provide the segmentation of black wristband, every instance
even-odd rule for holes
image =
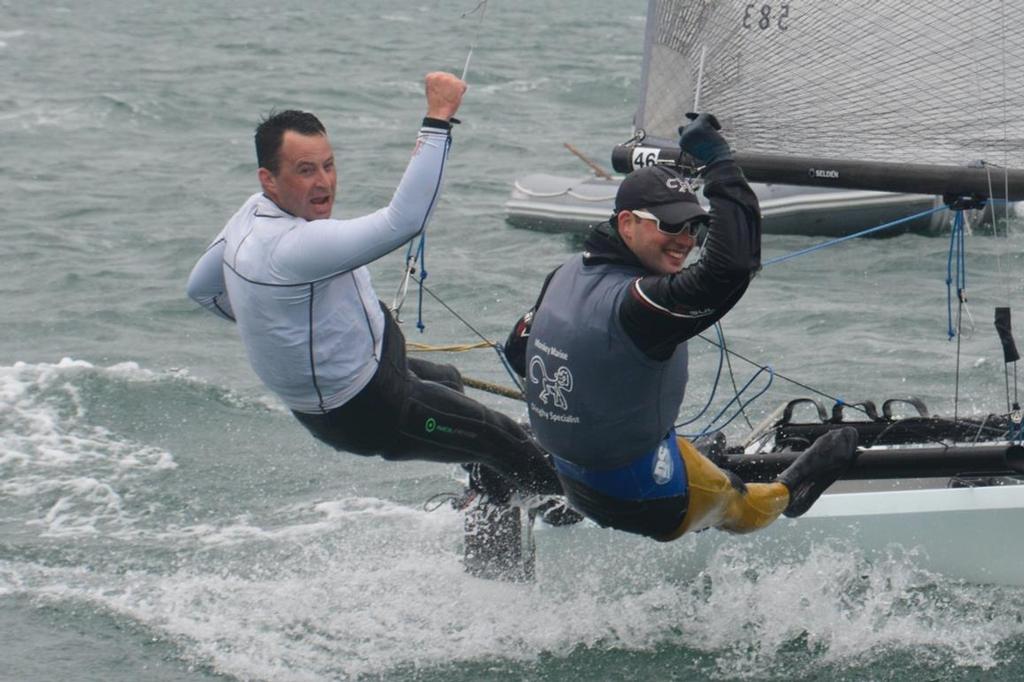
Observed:
[[[423,127],[438,128],[448,130],[450,130],[452,126],[451,122],[446,120],[429,117],[424,117],[422,124]]]

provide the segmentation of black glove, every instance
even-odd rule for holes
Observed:
[[[701,114],[687,113],[690,123],[677,129],[680,134],[679,145],[682,150],[705,165],[709,165],[718,161],[732,159],[732,153],[726,141],[719,132],[721,126],[713,115],[705,113]]]

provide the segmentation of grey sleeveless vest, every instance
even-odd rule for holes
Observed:
[[[607,264],[584,266],[582,254],[566,263],[556,272],[533,319],[526,355],[526,391],[531,425],[541,445],[559,457],[588,468],[607,469],[623,465],[653,449],[673,425],[683,399],[688,374],[686,345],[682,343],[668,360],[661,362],[649,358],[632,343],[620,324],[618,307],[633,280],[647,273],[633,265]]]

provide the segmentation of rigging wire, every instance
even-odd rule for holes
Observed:
[[[475,32],[468,51],[462,73],[461,78],[465,83],[472,55],[477,45],[481,29],[487,9],[488,0],[481,0],[473,9],[463,13],[460,18],[466,18],[479,11],[480,13]]]
[[[961,316],[966,299],[966,277],[964,237],[964,219],[962,210],[956,210],[954,217],[950,237],[950,243],[947,261],[947,268],[945,281],[947,288],[947,335],[949,340],[959,336],[958,332],[961,324]],[[953,327],[952,306],[952,286],[954,278],[954,260],[955,264],[956,290],[959,307],[956,332]]]
[[[1006,41],[1006,7],[1005,0],[1000,3],[1000,24],[1003,28],[1001,35],[1001,59],[1003,127],[1003,134],[1002,138],[1003,148],[1004,212],[1004,239],[1009,242],[1010,212],[1009,189],[1009,155],[1008,133]],[[1004,362],[1004,374],[1008,414],[1012,421],[1020,419],[1017,383],[1017,361],[1013,360],[1013,400],[1011,405],[1010,395],[1009,362]],[[1001,249],[996,249],[996,257],[999,277],[1005,289],[1005,304],[1010,307],[1011,299],[1010,278],[1008,273],[1003,270]],[[998,220],[995,207],[990,204],[994,238],[998,238]],[[986,164],[989,197],[993,197],[991,164]],[[1021,436],[1018,432],[1016,441]]]
[[[866,409],[859,405],[848,403],[840,396],[836,396],[777,372],[770,365],[763,365],[729,348],[720,324],[716,324],[717,342],[702,334],[697,337],[720,349],[720,360],[711,394],[705,407],[693,418],[683,421],[680,425],[692,423],[707,411],[714,397],[721,375],[723,358],[727,361],[735,395],[697,436],[707,434],[732,403],[738,403],[737,412],[718,428],[722,429],[742,414],[751,428],[753,427],[745,413],[745,407],[766,392],[776,377],[805,391],[829,400],[835,405],[841,405],[858,411],[870,417]],[[506,371],[520,392],[516,394],[509,389],[500,393],[494,385],[480,386],[485,390],[523,399],[525,395],[525,388],[509,364],[498,344],[488,339],[427,286],[423,282],[424,277],[417,277],[414,270],[408,273],[408,277],[420,285],[420,296],[425,291],[482,340],[482,344],[493,348]],[[954,232],[948,264],[947,285],[951,286],[953,281],[952,266],[954,256],[957,264],[957,294],[959,302],[957,329],[962,331],[962,317],[966,307],[966,271],[964,258],[963,211],[957,211],[954,220]],[[759,370],[742,388],[737,388],[730,357],[736,357]],[[766,371],[770,376],[768,384],[752,398],[742,402],[741,397],[757,376]],[[768,261],[766,265],[778,263],[851,239],[852,235]],[[856,234],[861,235],[888,228],[905,221],[930,214],[947,208],[944,206]],[[956,332],[958,342],[957,361],[957,398],[954,405],[958,405],[960,334]],[[955,411],[954,422],[959,418]],[[1024,436],[1024,424],[1021,429]]]
[[[734,396],[711,421],[700,434],[706,433],[732,403],[739,402],[738,411],[722,427],[726,425],[742,414],[748,425],[753,427],[743,408],[766,391],[776,376],[805,390],[829,399],[838,405],[846,405],[867,413],[861,406],[847,404],[840,398],[774,372],[770,366],[762,366],[728,348],[720,324],[715,323],[719,344],[701,335],[702,339],[720,349],[719,365],[708,402],[696,416],[679,424],[684,425],[691,423],[705,414],[715,397],[721,374],[723,359],[728,365]],[[954,424],[957,420],[963,315],[965,311],[973,324],[965,298],[966,279],[963,211],[956,211],[949,260],[947,264],[947,305],[949,338],[957,337],[956,383],[954,403]],[[417,325],[421,332],[425,328],[422,321],[423,295],[424,290],[449,311],[488,345],[494,348],[507,373],[523,394],[523,387],[498,345],[490,341],[425,285],[424,245],[425,235],[421,237],[416,256],[411,256],[412,244],[406,258],[407,266],[393,306],[397,318],[407,294],[409,280],[419,282],[419,317]],[[945,210],[945,205],[766,261],[763,265],[773,265],[853,239],[875,233]],[[479,12],[476,29],[466,57],[461,78],[465,81],[486,13],[488,0],[481,0],[473,9],[463,13],[460,17],[465,18]],[[737,388],[731,361],[733,355],[757,367],[758,371],[741,389]],[[769,382],[758,394],[745,402],[740,401],[740,397],[758,375],[765,371],[769,372]],[[957,266],[957,286],[958,308],[956,333],[953,329],[951,301],[952,263],[955,255]],[[693,110],[699,111],[700,97],[706,49],[702,48]],[[1004,50],[1003,56],[1004,160],[1006,152],[1006,75]],[[1004,162],[1004,179],[1008,197],[1008,164]],[[417,277],[415,266],[417,256],[420,261],[421,276]],[[1006,222],[1008,235],[1009,215],[1009,202],[1006,202]],[[995,211],[991,211],[993,226],[997,235]],[[1016,399],[1016,363],[1014,363],[1014,395]],[[989,196],[992,196],[991,172],[989,169]],[[1007,395],[1009,399],[1009,380],[1007,374]],[[1005,31],[1002,39],[1005,47]]]
[[[774,371],[770,366],[760,366],[754,376],[741,388],[737,387],[724,335],[720,322],[716,322],[714,326],[719,342],[719,362],[710,394],[703,408],[694,416],[676,423],[676,429],[688,425],[696,421],[706,413],[714,401],[722,374],[723,362],[727,364],[733,390],[733,397],[696,437],[704,435],[710,431],[713,425],[731,404],[737,403],[737,412],[718,428],[722,429],[742,414],[749,428],[754,428],[746,414],[745,409],[752,401],[767,391],[771,384]],[[757,376],[765,371],[769,372],[770,377],[767,385],[752,398],[744,402],[738,402],[742,394],[752,383]]]
[[[1001,48],[1000,52],[1002,63],[1001,73],[1002,77],[1003,138],[1004,196],[1007,200],[1005,208],[1005,223],[1007,239],[1009,228],[1009,173],[1008,116],[1007,105],[1008,101],[1007,78],[1007,49],[1006,42],[1007,26],[1005,0],[1000,3],[1000,18],[1003,29],[1001,36]],[[993,226],[996,222],[994,209],[993,211]]]
[[[699,333],[698,338],[718,348],[727,356],[732,356],[747,363],[758,370],[754,376],[764,372],[769,372],[772,377],[789,383],[803,390],[831,401],[835,404],[843,405],[868,415],[867,411],[862,406],[848,403],[842,398],[823,391],[785,375],[781,374],[769,365],[764,365],[728,347],[723,336],[720,343]],[[488,347],[493,348],[497,353],[504,367],[513,381],[520,390],[520,399],[525,391],[518,377],[512,369],[500,349],[499,345],[488,339],[427,286],[423,285],[424,291],[440,304],[482,340],[480,344],[466,345],[459,345],[455,350],[464,350],[469,348]],[[427,350],[448,350],[442,347],[427,348]],[[748,405],[752,401],[745,401],[742,406]],[[425,350],[415,346],[413,350]],[[738,389],[737,394],[742,393],[743,389]]]
[[[720,327],[717,322],[714,326],[721,344],[719,347],[719,359],[718,366],[709,396],[703,408],[697,414],[690,418],[676,423],[675,428],[691,424],[696,421],[706,413],[714,400],[722,373],[725,354],[724,349],[724,338]]]
[[[1011,293],[1009,281],[1009,275],[1003,268],[1001,251],[997,249],[996,254],[997,269],[999,274],[999,278],[1003,285],[1005,290],[1005,298],[1008,304],[1011,297]],[[999,202],[990,199],[988,203],[992,222],[993,232],[993,237],[998,239],[998,220],[994,204]],[[1003,238],[1009,240],[1009,212],[1010,202],[1006,200],[1002,202],[1005,210],[1004,227],[1004,233]],[[993,197],[992,168],[992,164],[983,164],[986,170],[989,197]],[[1004,177],[1008,177],[1005,172],[1009,170],[1004,165]],[[1008,197],[1008,186],[1005,191]]]
[[[1011,409],[1010,388],[1009,374],[1009,363],[1004,363],[1004,374],[1005,384],[1006,400],[1007,410],[1010,411]],[[1015,386],[1015,399],[1016,397],[1016,384]]]
[[[843,398],[825,392],[779,373],[768,365],[763,365],[731,349],[723,347],[726,353],[743,361],[761,370],[770,371],[772,376],[789,383],[811,393],[830,400],[835,404],[847,406],[859,411],[867,415],[867,411],[863,407],[846,403]],[[702,334],[697,336],[708,343],[718,346],[719,344]]]
[[[857,411],[868,417],[873,417],[864,406],[846,402],[842,397],[831,394],[777,372],[769,365],[763,365],[727,347],[723,331],[717,327],[720,336],[718,342],[702,334],[697,337],[719,348],[725,358],[735,357],[758,369],[742,388],[737,388],[733,377],[734,396],[697,434],[687,434],[686,437],[698,438],[716,430],[720,431],[742,414],[746,419],[745,408],[766,393],[776,377],[807,392],[827,399],[837,406],[843,406]],[[525,400],[525,389],[498,345],[488,339],[478,330],[421,281],[417,279],[422,289],[481,339],[481,343],[460,345],[453,350],[466,350],[472,347],[490,347],[494,349],[500,361],[518,390],[509,389],[496,384],[475,380],[464,380],[468,386],[518,400]],[[742,396],[753,383],[759,375],[766,371],[769,375],[768,383],[751,398],[742,401]],[[1024,440],[1024,424],[1011,420],[1011,430],[1006,436],[1015,441]],[[919,435],[923,440],[945,446],[949,444],[932,436],[922,424]],[[718,423],[732,404],[738,404],[735,413],[722,423]],[[448,350],[441,347],[426,347],[425,350]],[[978,429],[984,430],[986,426],[984,422]],[[721,374],[721,359],[717,373]],[[731,375],[732,371],[731,360],[728,364]],[[954,424],[960,420],[954,414]],[[715,387],[720,379],[716,376]],[[988,427],[989,431],[998,427]],[[701,413],[707,410],[707,405]],[[748,425],[753,428],[748,419]]]
[[[726,361],[734,394],[738,394],[739,389],[736,384],[735,376],[731,362],[729,351],[726,345],[724,334],[724,330],[723,329],[721,338],[723,346],[722,347],[725,352]],[[749,429],[753,429],[754,426],[745,411],[745,405],[740,405],[740,411]],[[719,322],[719,327],[721,330],[721,323]]]
[[[410,240],[405,258],[406,266],[391,307],[392,312],[397,322],[401,322],[401,309],[407,297],[409,284],[417,271],[416,264],[419,259],[424,278],[426,277],[425,264],[425,232],[420,237],[418,245],[414,247],[414,240]],[[417,328],[422,332],[425,328],[422,319],[422,291],[420,297],[420,312],[418,317]]]
[[[842,398],[823,391],[779,373],[768,365],[763,365],[727,347],[720,325],[715,326],[720,335],[720,342],[715,341],[702,334],[697,337],[719,348],[725,358],[735,357],[758,369],[754,376],[766,371],[770,373],[769,387],[776,377],[815,395],[828,399],[837,405],[844,405],[868,415],[867,411],[859,405],[849,404]],[[407,271],[407,277],[419,284],[422,296],[423,290],[428,294],[478,337],[482,340],[483,344],[493,348],[507,373],[520,392],[520,398],[525,395],[525,388],[509,364],[498,344],[488,339],[467,320],[450,306],[439,296],[423,283],[424,277],[417,277],[414,269]],[[808,249],[766,262],[767,265],[778,263],[834,244],[852,237],[847,237],[824,243]],[[901,222],[946,209],[942,207],[858,233],[865,234],[890,227]],[[719,428],[723,428],[741,414],[746,418],[745,409],[751,402],[767,390],[767,386],[750,400],[739,403],[738,412]],[[729,404],[737,401],[742,393],[752,382],[753,378],[741,389],[737,389],[733,375],[733,385],[735,396]],[[721,359],[715,381],[717,387],[721,370]],[[731,376],[733,371],[731,362],[727,362]],[[708,406],[704,407],[700,414],[704,413]],[[748,425],[752,426],[747,418]]]
[[[525,388],[520,382],[519,378],[509,364],[504,354],[498,344],[488,339],[462,316],[457,312],[442,299],[423,283],[422,279],[417,279],[422,291],[424,291],[428,294],[478,337],[488,346],[494,349],[501,363],[517,388],[518,388],[521,395],[525,395]],[[416,279],[415,275],[411,276]]]
[[[726,363],[735,399],[739,398],[741,391],[737,385],[735,375],[726,343],[723,329],[720,322],[715,322],[715,328],[721,343],[720,348],[719,365],[713,387],[707,403],[697,416],[690,420],[682,422],[676,426],[686,425],[694,421],[705,413],[714,398],[721,374],[723,357]],[[694,94],[693,111],[700,113],[700,103],[704,73],[707,50],[707,45],[702,45],[698,67]],[[738,404],[738,414],[742,415],[749,428],[753,429],[753,425],[745,412],[745,408],[751,401]],[[735,419],[735,414],[723,427]],[[761,391],[755,398],[760,396],[765,391]],[[750,385],[749,381],[744,388]]]
[[[700,102],[706,55],[706,45],[702,45],[701,50],[698,68],[694,98],[693,112],[700,113]]]
[[[719,431],[723,429],[739,416],[743,408],[761,396],[771,387],[775,374],[773,369],[769,366],[763,366],[755,373],[730,401],[725,404],[722,408],[705,426],[701,431],[693,434],[684,434],[684,437],[695,440],[715,431]],[[768,372],[768,380],[765,386],[753,396],[744,402],[740,402],[741,395],[747,390],[757,378],[764,372]],[[720,425],[716,426],[718,422],[733,403],[738,403],[739,409],[728,419]]]
[[[762,263],[762,267],[781,263],[791,259],[834,246],[840,243],[893,228],[901,224],[922,218],[948,209],[943,205],[874,227],[828,241],[778,257],[771,259]]]
[[[417,328],[422,333],[425,329],[422,313],[423,305],[423,281],[427,276],[425,265],[425,252],[426,230],[419,235],[415,256],[413,252],[413,240],[410,241],[406,256],[406,266],[391,307],[397,321],[401,322],[401,309],[407,297],[409,281],[416,278],[416,261],[419,260],[419,270],[421,274],[417,280],[420,284],[420,289],[418,293],[418,309]],[[479,14],[473,38],[469,47],[462,72],[461,79],[465,83],[472,55],[478,43],[489,0],[481,0],[474,8],[461,14],[460,18],[464,19],[478,12]]]
[[[1010,213],[1009,188],[1009,155],[1008,132],[1006,42],[1006,9],[1004,0],[1000,5],[1000,24],[1004,29],[1001,33],[1001,48],[1000,53],[1002,61],[1001,75],[1002,81],[1003,137],[1003,152],[1004,208],[1003,214],[1004,228],[1003,238],[1009,241]],[[1015,413],[1019,411],[1017,379],[1017,362],[1013,360],[1013,399],[1011,405],[1010,390],[1010,371],[1008,362],[1004,363],[1004,374],[1008,412]],[[1001,249],[996,249],[996,258],[999,278],[1005,288],[1005,302],[1008,307],[1011,303],[1010,275],[1003,269]],[[990,206],[994,237],[998,239],[998,219],[995,206]],[[993,189],[991,164],[985,164],[988,182],[989,197],[994,196]]]

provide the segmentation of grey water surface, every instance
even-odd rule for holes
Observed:
[[[506,226],[501,208],[516,176],[535,171],[584,176],[589,171],[561,146],[567,141],[606,164],[611,146],[627,139],[639,80],[644,1],[491,1],[481,24],[470,0],[300,3],[109,0],[28,3],[0,0],[0,311],[0,680],[632,680],[655,679],[1014,680],[1024,678],[1024,591],[1004,587],[962,584],[919,571],[901,549],[882,562],[826,546],[799,561],[774,564],[755,557],[718,557],[697,582],[661,572],[643,555],[603,552],[601,561],[580,560],[571,574],[547,572],[541,555],[535,585],[502,584],[470,578],[461,571],[461,517],[447,506],[429,514],[422,503],[433,494],[459,488],[455,468],[423,463],[393,464],[334,452],[316,443],[254,378],[233,329],[188,302],[183,284],[196,257],[256,185],[252,128],[272,108],[316,111],[330,131],[339,160],[339,216],[359,215],[386,204],[408,157],[423,110],[422,75],[433,68],[461,73],[470,44],[476,41],[444,195],[430,225],[426,258],[429,289],[487,339],[499,339],[535,297],[544,275],[581,246],[573,237]],[[783,400],[808,394],[781,375],[850,401],[917,394],[937,413],[953,412],[958,345],[947,338],[946,238],[905,235],[889,239],[857,240],[765,269],[723,325],[730,348],[777,373],[769,389],[746,409],[754,423]],[[959,412],[1005,411],[1007,388],[991,308],[1021,301],[1024,235],[967,237],[968,319],[960,345]],[[416,332],[417,290],[402,309],[409,340],[438,345],[475,342],[479,337],[428,294],[423,299],[424,333]],[[696,413],[708,398],[720,357],[714,346],[695,340],[686,414]],[[479,350],[443,357],[474,378],[510,385],[495,353]],[[372,265],[377,292],[390,302],[402,272],[403,252]],[[766,259],[812,246],[819,238],[766,237]],[[474,392],[490,406],[524,419],[521,402]],[[709,413],[717,412],[733,394],[726,375]],[[733,358],[737,385],[745,384],[756,369]],[[725,429],[737,438],[748,428],[742,416]],[[596,536],[613,546],[622,536],[610,531]],[[768,384],[762,373],[747,396]]]

